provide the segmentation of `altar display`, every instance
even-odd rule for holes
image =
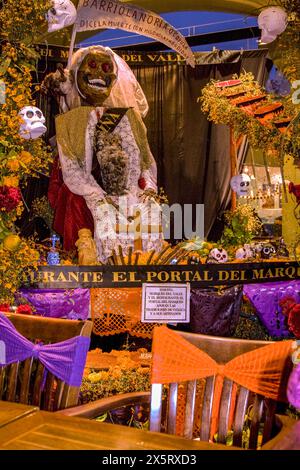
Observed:
[[[84,202],[93,216],[94,232],[99,261],[106,261],[116,246],[121,245],[125,253],[134,243],[134,235],[118,233],[117,227],[128,223],[129,218],[133,220],[136,208],[142,211],[142,222],[149,224],[149,212],[151,208],[151,196],[157,192],[156,177],[156,165],[147,142],[146,132],[142,119],[148,109],[147,101],[134,76],[125,62],[110,50],[98,45],[75,52],[70,69],[64,77],[69,84],[69,89],[65,94],[66,83],[62,81],[63,87],[60,91],[59,100],[64,100],[63,109],[69,106],[70,110],[56,118],[57,143],[66,192],[60,190],[61,203],[56,200],[56,209],[63,217],[61,205],[72,215],[74,211],[71,205],[72,197],[67,205],[65,199],[70,191],[84,199],[75,199],[77,206],[85,207]],[[161,247],[161,239],[159,235],[144,237],[143,250]],[[82,209],[80,223],[81,228],[90,228],[90,218],[84,216],[87,209]],[[65,246],[72,248],[77,234],[78,222],[71,239],[64,239]],[[72,226],[72,218],[67,217],[64,213],[64,223]],[[159,215],[155,225],[159,225]],[[145,196],[149,201],[149,205],[145,201]],[[60,228],[54,225],[62,235]]]
[[[252,447],[270,435],[277,400],[299,407],[300,271],[300,241],[286,237],[287,227],[299,226],[300,190],[298,170],[287,174],[287,157],[291,167],[300,164],[299,105],[294,95],[278,96],[263,87],[267,52],[217,51],[194,55],[185,38],[158,14],[124,1],[72,0],[39,0],[30,4],[8,0],[0,7],[0,23],[4,28],[0,65],[0,80],[5,84],[6,96],[0,107],[0,306],[0,362],[5,368],[1,400],[15,399],[42,408],[45,402],[49,410],[63,409],[72,387],[81,388],[81,404],[112,395],[147,391],[153,383],[150,409],[158,397],[170,418],[177,406],[176,417],[162,430],[193,439],[200,434],[200,423],[210,441]],[[100,44],[81,47],[87,32],[109,28],[137,32],[160,41],[177,52],[141,53],[117,52]],[[268,6],[256,11],[263,41],[270,44],[299,20],[298,9],[292,12],[284,0],[281,7]],[[98,413],[97,419],[153,430],[146,397],[141,408],[136,402],[113,412]],[[68,40],[69,56],[64,50],[64,64],[47,63],[60,35]],[[277,237],[267,231],[261,208],[278,220]],[[161,67],[159,82],[142,67],[141,60],[147,55],[147,67]],[[205,204],[205,226],[199,234],[198,205]],[[63,329],[74,332],[81,322],[87,333],[64,337]],[[293,224],[286,217],[286,204],[292,205]],[[41,178],[35,192],[29,178]],[[21,334],[17,324],[23,322],[28,332]],[[43,69],[36,66],[42,54],[45,58]],[[35,218],[41,218],[27,230],[25,226]],[[292,369],[291,359],[295,366],[287,386],[287,375]],[[185,210],[188,205],[192,207],[190,221]],[[91,329],[94,350],[89,354]],[[244,339],[269,342],[266,346],[250,341]],[[185,429],[190,414],[195,421]],[[116,355],[114,342],[122,342]],[[33,332],[32,324],[43,325]],[[48,226],[44,233],[41,220]],[[124,398],[115,397],[118,405]],[[230,401],[223,406],[225,395]]]

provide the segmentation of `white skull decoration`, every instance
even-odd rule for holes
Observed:
[[[287,23],[287,13],[280,7],[270,7],[263,10],[258,17],[258,24],[260,29],[262,30],[261,41],[266,44],[274,41],[278,35],[282,33],[286,29]]]
[[[213,248],[209,253],[207,261],[207,263],[226,263],[228,260],[228,255],[226,250],[222,248],[221,249],[215,248]]]
[[[244,247],[240,248],[237,250],[235,255],[236,259],[245,259],[254,258],[255,256],[255,251],[249,244],[245,244]]]
[[[44,125],[45,121],[45,118],[42,112],[39,108],[32,106],[24,106],[18,114],[22,117],[23,123],[21,123],[19,133],[21,137],[27,140],[30,139],[36,139],[43,135],[47,130],[46,126]]]
[[[71,0],[53,0],[53,6],[47,11],[46,18],[48,22],[48,31],[50,33],[71,25],[75,23],[77,15],[77,12],[75,7]]]
[[[237,196],[246,196],[249,194],[251,181],[249,176],[246,174],[241,174],[231,178],[231,183],[230,181],[231,189],[239,195]]]

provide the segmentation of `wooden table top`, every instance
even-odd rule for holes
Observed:
[[[33,413],[39,410],[39,408],[32,406],[3,401],[0,401],[0,428],[4,427],[9,423],[13,422]]]
[[[8,424],[0,429],[0,450],[7,450],[131,450],[171,450],[175,449],[182,450],[230,450],[234,448],[204,442],[187,440],[179,437],[145,431],[134,428],[88,420],[81,418],[68,417],[54,413],[39,411]]]

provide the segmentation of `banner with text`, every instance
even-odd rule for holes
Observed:
[[[194,67],[195,61],[192,51],[183,35],[179,32],[162,18],[154,12],[129,4],[125,4],[117,0],[80,0],[78,4],[76,30],[77,32],[90,30],[107,29],[119,29],[152,38],[166,45],[180,54],[186,59],[187,63]]]
[[[190,283],[192,288],[212,286],[222,286],[266,282],[277,282],[287,280],[295,280],[300,278],[300,266],[298,262],[267,262],[262,263],[220,264],[186,265],[151,265],[143,266],[139,265],[121,266],[41,266],[38,271],[32,271],[29,283],[39,288],[72,288],[81,287],[85,288],[102,287],[139,287],[146,283]]]

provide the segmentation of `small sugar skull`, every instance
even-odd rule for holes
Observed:
[[[47,11],[46,18],[48,22],[48,32],[53,33],[51,32],[57,31],[63,28],[71,25],[75,23],[77,15],[77,12],[75,7],[71,0],[52,0],[53,6]]]
[[[231,178],[231,183],[230,181],[231,189],[235,192],[236,192],[238,196],[248,196],[250,189],[250,181],[251,183],[250,177],[246,174],[241,174]]]
[[[245,244],[242,248],[239,248],[236,252],[236,256],[235,254],[236,259],[240,259],[243,260],[253,258],[255,257],[255,252],[251,247],[249,244]]]
[[[207,263],[226,263],[228,260],[228,255],[225,249],[221,248],[222,249],[214,248],[209,252],[209,254],[207,259]]]
[[[276,255],[276,251],[275,247],[271,243],[267,243],[262,247],[261,254],[261,258],[264,259],[269,259],[275,256]]]
[[[258,27],[262,30],[261,41],[266,44],[274,41],[278,35],[282,33],[286,29],[287,23],[287,13],[280,7],[273,6],[267,8],[262,11],[258,17]]]
[[[45,121],[45,118],[42,112],[39,108],[32,106],[24,106],[19,113],[23,121],[20,126],[19,134],[23,138],[27,140],[32,139],[36,139],[43,135],[47,130],[46,126],[44,125]]]

